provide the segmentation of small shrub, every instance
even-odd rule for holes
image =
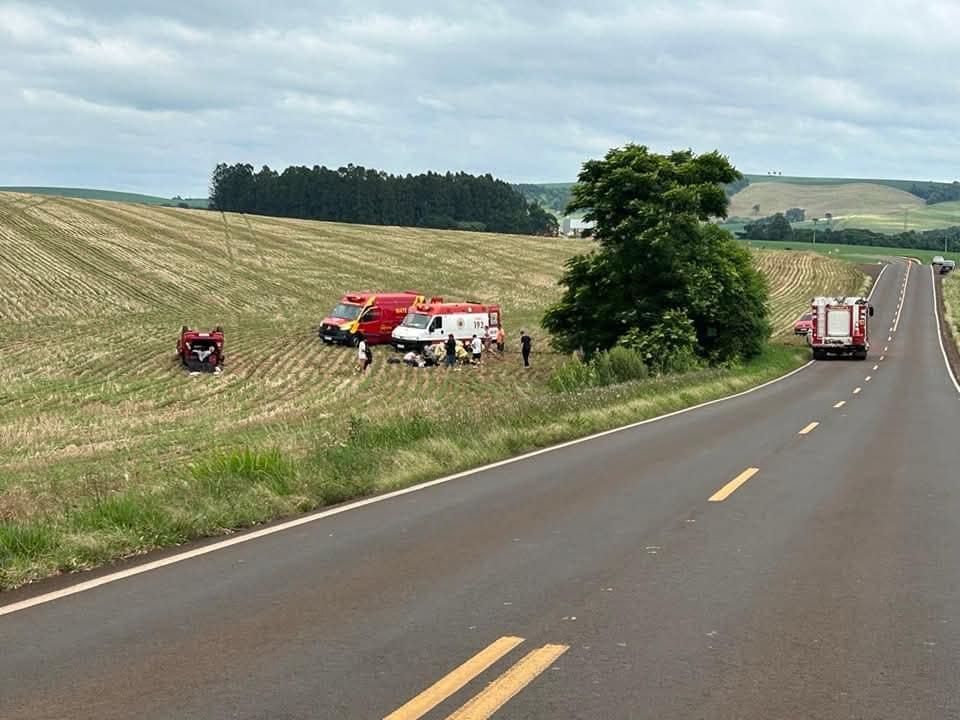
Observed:
[[[190,469],[192,477],[204,486],[208,493],[216,497],[220,497],[255,483],[262,484],[278,495],[288,495],[292,492],[297,473],[295,464],[280,453],[278,449],[258,450],[245,448],[213,455],[191,464]]]
[[[596,385],[592,366],[577,359],[573,358],[554,370],[548,381],[549,387],[555,392],[561,393],[578,391]]]
[[[621,347],[635,351],[646,366],[659,374],[688,372],[699,367],[701,363],[697,355],[697,335],[692,321],[682,310],[670,310],[665,312],[661,321],[645,332],[633,328],[618,341]]]
[[[615,347],[598,357],[598,363],[602,361],[609,369],[608,374],[613,378],[613,382],[603,384],[612,384],[644,379],[649,376],[649,370],[640,353],[625,347]]]
[[[602,387],[646,378],[650,374],[638,351],[623,347],[617,347],[610,350],[597,353],[588,362],[572,359],[555,370],[548,382],[554,392],[572,392],[592,387]]]
[[[0,522],[0,566],[6,565],[12,558],[18,557],[36,558],[44,555],[51,551],[56,545],[53,533],[50,528],[44,525],[23,526],[7,522]]]

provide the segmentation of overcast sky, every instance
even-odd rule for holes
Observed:
[[[220,161],[284,166],[353,163],[398,172],[464,170],[521,182],[573,180],[582,162],[630,140],[662,151],[689,146],[698,151],[720,149],[744,172],[952,180],[960,176],[960,2],[644,2],[540,0],[447,2],[364,0],[146,3],[117,0],[11,3],[0,1],[0,185],[60,185],[111,188],[165,195],[205,196],[211,168]]]

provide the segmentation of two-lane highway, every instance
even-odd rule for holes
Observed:
[[[873,347],[869,361],[823,361],[757,392],[373,503],[90,589],[0,614],[0,718],[487,718],[854,718],[960,717],[960,565],[953,557],[960,544],[960,482],[951,464],[959,403],[939,349],[928,268],[897,262],[887,268],[874,294]]]

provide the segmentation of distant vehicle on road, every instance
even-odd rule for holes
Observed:
[[[828,354],[849,355],[858,360],[866,360],[869,348],[869,318],[873,316],[874,310],[865,297],[818,297],[811,300],[812,328],[807,337],[813,352],[814,359],[821,360],[826,358]]]
[[[944,257],[942,256],[933,256],[931,264],[935,266],[940,265],[944,264]]]
[[[811,331],[813,322],[811,313],[805,313],[798,319],[794,325],[794,331],[795,335],[806,336]]]
[[[943,260],[940,266],[940,273],[945,274],[950,272],[955,269],[955,261],[951,260]]]

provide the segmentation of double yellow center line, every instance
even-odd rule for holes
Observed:
[[[447,720],[486,720],[548,668],[569,649],[569,645],[547,644],[530,652],[460,708],[448,716]],[[506,636],[498,639],[398,709],[386,716],[383,720],[417,720],[464,687],[523,642],[523,637]]]

